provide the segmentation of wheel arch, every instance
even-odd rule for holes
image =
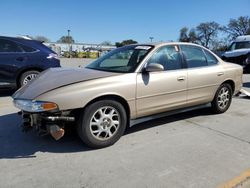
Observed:
[[[18,88],[20,85],[20,83],[19,82],[21,77],[25,72],[30,71],[35,71],[42,72],[44,69],[37,67],[28,67],[30,68],[26,68],[20,71],[17,76],[16,79],[16,84]]]
[[[222,84],[229,84],[230,85],[232,89],[232,93],[234,93],[235,89],[235,82],[233,80],[229,79],[225,80]]]
[[[84,108],[89,105],[101,100],[105,100],[109,99],[110,100],[114,100],[120,103],[124,108],[125,109],[128,121],[129,124],[129,122],[131,113],[129,104],[128,103],[123,97],[116,94],[108,94],[100,96],[99,96],[91,100],[86,104]]]

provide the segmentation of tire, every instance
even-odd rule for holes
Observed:
[[[218,114],[223,113],[227,111],[231,104],[232,98],[232,88],[230,84],[224,83],[218,89],[212,102],[211,103],[211,108],[214,113]]]
[[[119,102],[111,100],[102,100],[91,104],[86,107],[80,114],[77,126],[77,130],[78,134],[81,139],[88,147],[96,149],[107,147],[112,145],[119,140],[119,138],[123,135],[126,128],[127,122],[127,117],[126,112],[123,106]]]
[[[19,86],[21,87],[25,85],[30,81],[34,79],[40,72],[38,71],[32,70],[30,71],[24,72],[21,76],[19,82]]]

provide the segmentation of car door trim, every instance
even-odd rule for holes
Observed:
[[[5,82],[0,82],[0,85],[3,86],[7,85],[11,85],[11,83]]]
[[[157,94],[152,95],[148,95],[140,97],[135,98],[137,99],[141,99],[153,97],[165,95],[172,94],[180,92],[187,91],[186,89],[181,89],[183,90],[178,90],[171,92],[165,92]]]

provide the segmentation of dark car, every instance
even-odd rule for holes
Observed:
[[[222,59],[225,61],[235,63],[240,65],[243,66],[245,72],[250,72],[250,35],[244,35],[246,36],[241,36],[237,37],[226,52],[222,55]]]
[[[22,37],[18,38],[14,37],[10,37],[0,36],[0,88],[8,88],[12,89],[20,87],[26,84],[37,76],[42,71],[52,67],[60,67],[60,61],[58,58],[56,53],[49,48],[45,46],[42,42]]]

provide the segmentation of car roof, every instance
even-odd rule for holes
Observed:
[[[136,44],[135,45],[139,46],[137,45],[141,46],[145,45],[146,46],[150,46],[159,47],[167,45],[188,45],[200,47],[205,48],[202,46],[197,44],[185,42],[156,42],[152,43],[148,43]]]
[[[235,40],[235,42],[241,42],[246,41],[250,41],[250,35],[246,35],[242,36],[238,36]]]
[[[55,53],[55,52],[46,46],[41,43],[44,43],[37,40],[34,40],[27,37],[21,37],[23,36],[18,37],[6,36],[0,36],[0,39],[7,39],[20,43],[24,45],[26,45],[39,50],[47,53]]]
[[[0,34],[0,38],[4,39],[8,39],[22,41],[22,40],[29,41],[34,41],[34,40],[28,37],[24,36],[19,36],[15,37],[11,36],[1,36]]]

